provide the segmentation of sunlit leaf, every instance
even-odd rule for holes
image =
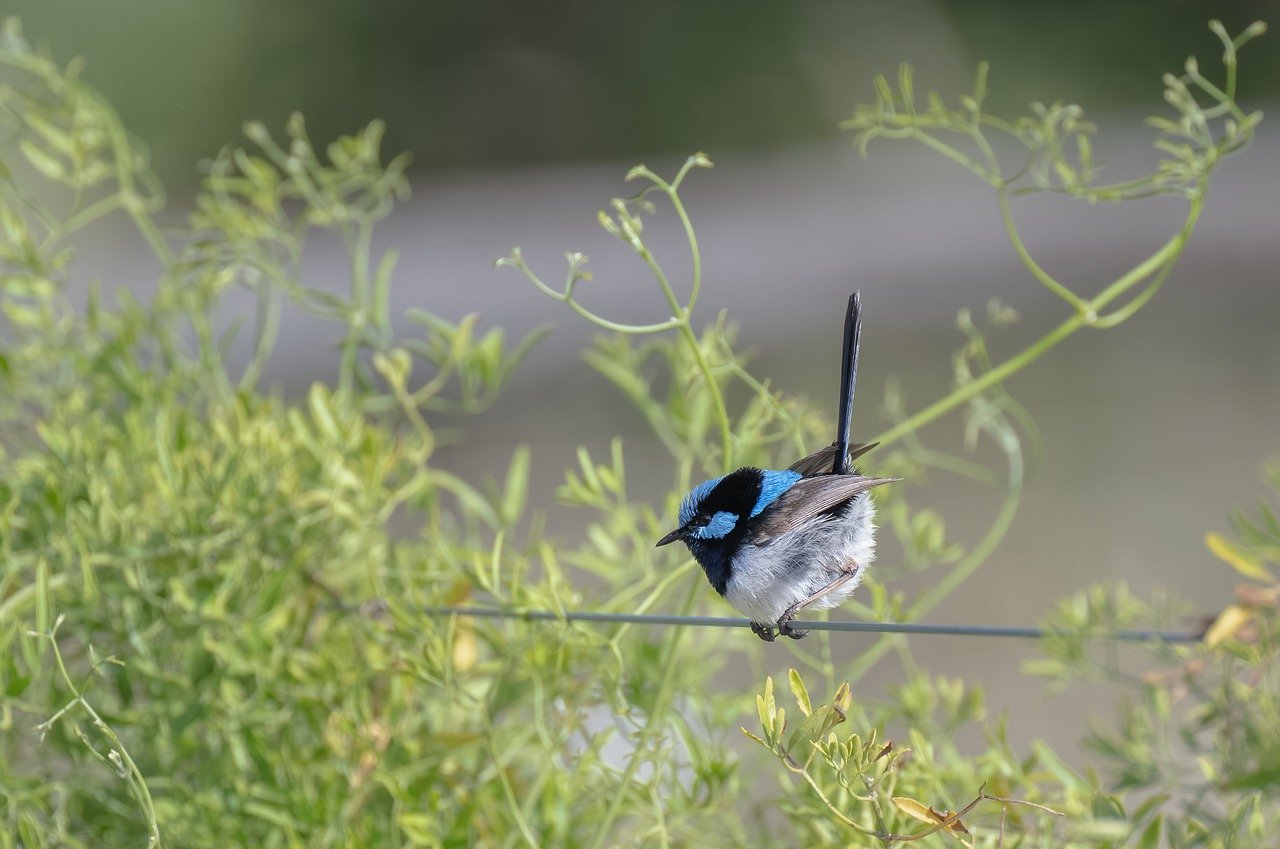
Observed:
[[[788,674],[791,689],[802,713],[807,717],[811,714],[811,706],[810,699],[802,679],[798,671],[794,668],[790,668]]]
[[[1204,636],[1205,644],[1212,647],[1232,638],[1246,625],[1253,619],[1253,610],[1240,605],[1230,605],[1221,612]]]
[[[1210,532],[1205,535],[1205,545],[1214,555],[1246,577],[1262,581],[1273,581],[1272,575],[1262,564],[1259,560],[1244,552],[1217,533]]]

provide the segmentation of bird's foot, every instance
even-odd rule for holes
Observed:
[[[799,611],[804,605],[813,601],[817,596],[815,595],[794,604],[786,609],[779,618],[777,623],[780,630],[784,625],[784,623],[788,623],[796,617]]]
[[[789,618],[785,617],[779,620],[778,625],[779,634],[794,640],[802,639],[809,634],[809,630],[799,630],[791,627]]]
[[[772,628],[752,621],[750,624],[751,631],[762,640],[768,642],[772,642],[777,638]]]

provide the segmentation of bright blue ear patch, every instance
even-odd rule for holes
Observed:
[[[719,511],[713,515],[708,524],[693,531],[691,535],[700,539],[721,539],[728,535],[734,528],[738,518],[735,514],[725,511]]]
[[[681,527],[691,521],[697,513],[700,504],[721,481],[724,477],[718,477],[699,484],[684,498],[679,511],[678,520]]]
[[[788,470],[781,471],[765,470],[762,473],[761,493],[750,514],[752,519],[769,506],[801,479],[802,475],[794,471]]]

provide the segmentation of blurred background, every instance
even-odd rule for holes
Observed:
[[[1000,360],[1066,317],[1066,307],[1027,275],[1006,240],[990,188],[923,148],[881,145],[859,160],[836,124],[872,95],[871,76],[910,59],[919,85],[953,97],[969,86],[977,61],[990,59],[991,112],[1018,114],[1031,99],[1080,101],[1101,129],[1095,148],[1110,180],[1142,173],[1156,162],[1143,116],[1162,109],[1160,77],[1194,52],[1215,73],[1220,47],[1205,25],[1216,16],[1234,33],[1259,17],[1277,24],[1276,4],[1260,2],[844,2],[711,4],[655,0],[643,4],[363,3],[227,0],[212,4],[9,0],[29,35],[63,59],[85,57],[84,77],[104,92],[152,152],[179,222],[199,178],[198,162],[239,139],[242,122],[258,118],[278,132],[290,111],[302,111],[318,144],[379,118],[388,122],[386,150],[413,152],[412,197],[381,229],[379,247],[401,251],[395,307],[418,306],[453,319],[473,311],[518,337],[543,322],[557,325],[496,407],[473,421],[440,460],[471,479],[501,471],[518,441],[535,446],[535,492],[561,534],[572,535],[582,517],[555,507],[552,493],[579,443],[598,450],[619,433],[626,440],[639,497],[659,498],[671,470],[642,460],[653,447],[641,421],[577,357],[593,329],[492,261],[518,244],[548,280],[560,277],[565,249],[587,251],[596,277],[582,297],[597,312],[635,323],[663,319],[663,301],[639,263],[595,226],[595,210],[630,190],[620,178],[638,161],[668,175],[693,151],[707,151],[718,169],[692,175],[685,197],[704,249],[703,322],[725,308],[756,355],[756,375],[834,412],[842,304],[853,287],[862,289],[867,311],[854,435],[879,431],[885,381],[896,375],[914,411],[948,390],[957,311],[998,297],[1021,312],[1022,322],[990,339]],[[1078,334],[1009,384],[1042,430],[1044,448],[1013,529],[990,563],[934,614],[935,621],[1030,625],[1064,595],[1100,579],[1124,579],[1142,596],[1162,587],[1211,611],[1227,603],[1232,576],[1204,550],[1202,536],[1259,498],[1259,464],[1280,449],[1279,133],[1266,121],[1253,148],[1220,169],[1192,244],[1157,299],[1116,331]],[[1099,208],[1047,196],[1022,199],[1014,208],[1030,250],[1048,270],[1089,295],[1156,248],[1181,225],[1183,204],[1170,198]],[[1009,712],[1011,740],[1076,741],[1100,693],[1071,691],[1048,702],[1040,684],[1014,674],[1034,649],[1024,644],[920,639],[921,663],[986,684],[990,709]],[[98,229],[79,260],[76,284],[149,289],[146,254],[126,230]],[[296,317],[285,326],[271,376],[286,393],[332,376],[335,360],[323,334]],[[995,500],[971,484],[938,475],[916,496],[937,506],[957,539],[972,540],[988,527]],[[1242,53],[1242,100],[1264,111],[1280,98],[1280,53],[1274,32]],[[342,285],[346,264],[336,247],[320,243],[310,256],[310,286]],[[688,267],[668,210],[654,221],[658,254],[678,276]],[[958,447],[958,418],[950,417],[924,434],[935,445]],[[852,658],[867,638],[850,635],[839,642]],[[892,676],[864,683],[870,699]]]

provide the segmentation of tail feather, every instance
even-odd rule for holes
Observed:
[[[842,353],[842,365],[834,473],[840,475],[848,474],[850,461],[845,450],[849,443],[851,430],[852,408],[857,375],[861,326],[861,305],[860,292],[855,291],[849,298],[844,331],[844,345]]]
[[[792,464],[789,469],[806,477],[835,474],[835,460],[838,449],[834,443]],[[849,446],[846,463],[846,473],[852,472],[852,463],[859,457],[876,447],[877,443],[856,443]]]

